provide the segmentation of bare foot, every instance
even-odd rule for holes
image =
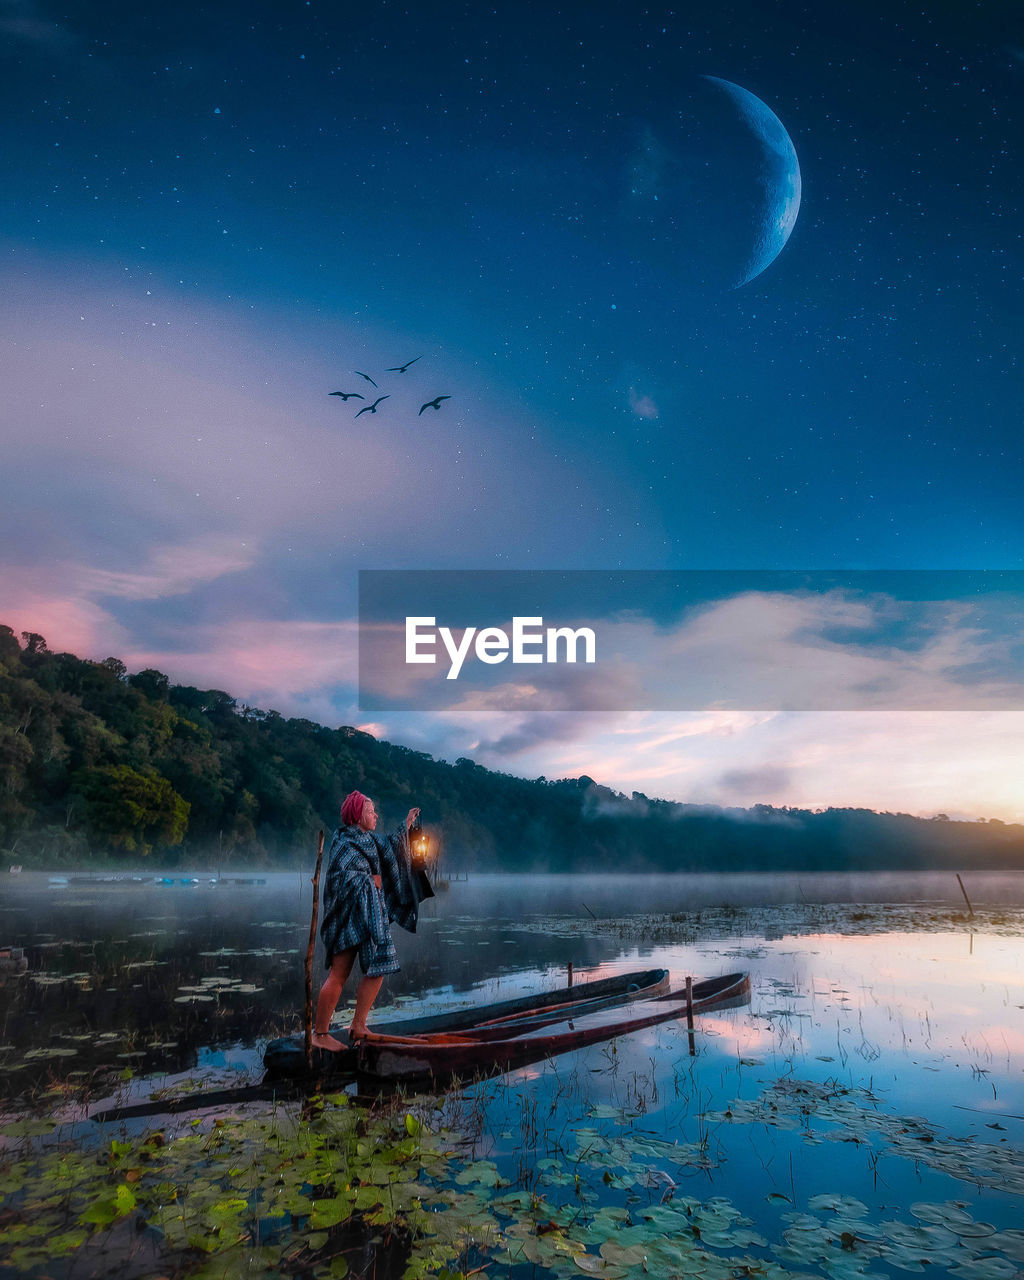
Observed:
[[[365,1025],[360,1028],[353,1025],[349,1027],[348,1035],[349,1043],[354,1044],[360,1040],[373,1038],[373,1033]]]
[[[312,1044],[315,1048],[332,1052],[340,1052],[344,1047],[342,1043],[328,1033],[313,1033],[312,1038]]]

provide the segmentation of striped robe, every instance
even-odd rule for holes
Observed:
[[[324,912],[320,928],[328,969],[334,955],[357,946],[362,971],[373,978],[400,970],[390,928],[391,921],[415,933],[420,896],[413,873],[408,837],[404,823],[388,836],[378,836],[357,826],[342,826],[333,834],[324,888]],[[381,876],[382,889],[378,890],[372,876]]]

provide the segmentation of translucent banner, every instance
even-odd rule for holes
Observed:
[[[365,570],[359,574],[359,703],[364,710],[510,709],[619,711],[732,709],[759,710],[943,709],[986,710],[1024,707],[1024,571],[549,571]]]

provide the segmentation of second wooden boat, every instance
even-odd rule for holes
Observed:
[[[502,1035],[490,1036],[491,1028],[467,1029],[462,1033],[438,1032],[415,1035],[374,1035],[358,1043],[357,1069],[361,1075],[388,1081],[446,1080],[455,1076],[465,1078],[510,1069],[686,1016],[689,1008],[694,1014],[746,1004],[750,998],[750,982],[748,973],[735,973],[694,983],[689,1006],[685,991],[671,991],[648,999],[634,999],[621,1007],[618,1017],[609,1017],[607,1007],[569,1011],[556,1018],[551,1011],[506,1022]]]

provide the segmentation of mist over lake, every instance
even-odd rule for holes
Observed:
[[[16,1063],[13,1053],[45,1049],[62,1022],[68,1030],[159,1036],[176,1044],[175,1070],[199,1061],[212,1045],[235,1044],[232,1060],[257,1071],[260,1043],[273,1033],[298,1027],[312,892],[308,873],[233,870],[220,880],[207,874],[148,868],[121,876],[29,873],[6,878],[0,910],[0,943],[25,949],[29,970],[0,991],[7,1018],[8,1068]],[[760,875],[473,875],[423,904],[417,933],[396,932],[402,971],[387,979],[376,1013],[390,1001],[435,1007],[453,999],[484,1002],[508,991],[564,984],[567,967],[647,965],[672,937],[722,940],[741,934],[802,937],[817,930],[878,933],[990,928],[999,912],[1024,908],[1024,874],[964,873],[964,883],[977,916],[972,919],[955,874],[921,873]],[[671,952],[662,962],[674,975],[713,971],[688,952]],[[103,1060],[92,1043],[76,1051],[93,1066]],[[318,940],[313,980],[323,974],[322,950]]]

